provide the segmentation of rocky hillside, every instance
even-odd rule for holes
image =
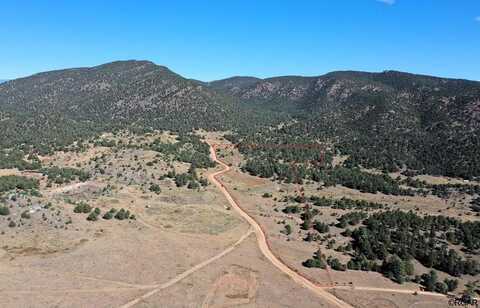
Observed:
[[[339,153],[349,155],[348,165],[370,167],[393,171],[411,169],[420,172],[473,178],[480,175],[480,82],[431,77],[391,71],[380,73],[350,72],[334,72],[318,77],[287,76],[264,79],[249,77],[237,77],[211,82],[203,82],[184,78],[166,68],[147,61],[120,61],[94,67],[46,72],[0,84],[0,147],[19,147],[44,152],[59,144],[65,144],[106,131],[126,128],[143,131],[162,129],[185,131],[197,128],[212,130],[231,130],[238,135],[234,139],[255,142],[292,142],[301,135],[303,141],[329,141]],[[275,129],[263,129],[268,125]]]
[[[208,83],[208,85],[217,90],[224,90],[228,93],[234,95],[239,94],[239,96],[242,96],[242,92],[249,87],[257,84],[263,80],[255,77],[245,77],[237,76],[229,78],[215,81]]]
[[[463,106],[468,110],[476,111],[477,106],[477,100],[480,89],[480,82],[441,78],[390,71],[379,73],[372,73],[347,71],[343,72],[333,72],[322,76],[314,77],[289,76],[260,79],[249,77],[237,77],[211,82],[211,87],[237,97],[248,103],[258,102],[278,104],[284,102],[297,105],[299,109],[310,110],[325,109],[326,106],[339,106],[352,103],[358,106],[365,102],[382,101],[387,101],[395,105],[445,101],[443,105],[448,108],[457,106],[453,100],[459,96],[470,101],[468,106]],[[478,110],[470,115],[478,120]]]
[[[271,78],[255,81],[251,79],[246,83],[233,80],[219,81],[213,83],[217,89],[234,96],[247,105],[263,105],[267,107],[288,110],[301,120],[277,130],[276,134],[309,136],[313,139],[329,140],[334,142],[338,150],[351,156],[348,164],[379,168],[385,170],[400,170],[409,168],[435,174],[444,174],[469,178],[480,174],[480,82],[440,78],[389,71],[378,73],[350,72],[331,72],[320,77],[305,77],[291,76]]]
[[[35,144],[46,144],[57,141],[68,142],[82,136],[87,136],[94,132],[126,127],[183,130],[199,127],[211,129],[221,129],[227,126],[235,108],[230,98],[194,81],[188,80],[174,73],[167,68],[145,61],[121,61],[89,68],[68,69],[37,74],[30,77],[19,79],[0,85],[0,128],[6,137],[1,139],[0,144],[4,146],[12,146],[20,143]]]

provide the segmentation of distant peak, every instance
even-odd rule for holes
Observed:
[[[157,66],[156,64],[150,61],[144,60],[121,60],[119,61],[115,61],[99,65],[94,67],[95,68],[118,67],[122,67],[141,66]]]
[[[102,70],[114,72],[121,72],[131,70],[139,69],[151,71],[160,71],[171,74],[178,75],[168,68],[169,67],[158,65],[153,62],[145,60],[122,60],[120,61],[116,61],[96,66],[89,68],[91,70]]]
[[[215,80],[217,81],[228,80],[261,80],[261,79],[256,77],[250,76],[233,76],[231,77],[219,80]]]

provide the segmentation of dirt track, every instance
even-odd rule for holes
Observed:
[[[424,295],[438,297],[445,297],[445,295],[444,294],[425,291],[416,290],[402,289],[385,288],[367,287],[354,287],[338,286],[334,286],[336,287],[332,287],[332,289],[336,289],[355,290],[362,291],[383,292],[395,293],[404,294],[413,294],[415,293],[419,295]]]
[[[209,180],[216,185],[225,196],[230,204],[252,227],[256,235],[258,245],[262,253],[271,263],[297,283],[309,289],[320,297],[327,301],[331,305],[339,307],[352,307],[352,306],[336,297],[327,291],[322,287],[315,284],[292,269],[277,258],[271,250],[269,246],[264,232],[259,224],[249,215],[245,212],[233,198],[221,181],[217,179],[218,176],[227,172],[231,169],[229,166],[217,158],[216,151],[214,147],[210,144],[210,154],[212,159],[223,167],[224,169],[209,175]]]
[[[190,275],[206,266],[215,261],[221,258],[232,251],[241,243],[250,236],[250,234],[254,231],[250,230],[242,236],[238,241],[220,253],[213,257],[193,267],[179,275],[173,279],[167,282],[157,286],[149,292],[139,297],[132,300],[124,305],[121,306],[121,308],[127,308],[132,307],[144,300],[154,295],[160,291],[167,288],[184,279]]]

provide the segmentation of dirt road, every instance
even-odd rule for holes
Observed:
[[[355,287],[345,286],[335,286],[330,288],[335,289],[354,290],[361,291],[382,292],[394,293],[405,294],[413,294],[430,296],[437,297],[445,297],[445,295],[441,293],[438,293],[418,290],[400,289],[387,288],[369,287],[353,286]]]
[[[336,297],[327,291],[322,287],[315,284],[290,268],[274,255],[269,246],[264,232],[259,224],[249,215],[242,209],[240,205],[236,202],[220,180],[217,177],[231,170],[229,166],[217,158],[216,151],[214,147],[210,144],[210,151],[211,159],[221,165],[224,169],[209,175],[209,180],[216,185],[225,196],[230,204],[252,227],[256,235],[258,245],[262,253],[271,263],[297,283],[310,290],[330,304],[331,306],[342,307],[352,307],[352,306]]]
[[[164,289],[168,288],[179,282],[210,264],[218,260],[231,252],[236,248],[252,234],[254,230],[250,229],[237,240],[237,241],[218,254],[200,263],[166,282],[161,284],[147,285],[133,284],[110,280],[95,278],[73,273],[69,273],[69,275],[78,279],[83,279],[101,282],[111,283],[121,285],[118,287],[100,287],[84,289],[74,288],[76,289],[58,289],[40,288],[28,290],[0,290],[0,294],[3,294],[13,296],[37,294],[81,294],[105,292],[106,293],[123,292],[141,290],[151,290],[146,293],[136,298],[121,306],[123,308],[132,307],[152,296]]]

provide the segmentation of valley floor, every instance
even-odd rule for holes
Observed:
[[[444,307],[449,300],[441,294],[424,292],[414,283],[397,284],[375,272],[344,271],[305,268],[302,263],[318,249],[317,244],[302,241],[302,232],[295,227],[291,236],[281,234],[283,219],[298,225],[295,217],[274,210],[275,204],[272,198],[263,198],[262,194],[269,193],[278,199],[299,189],[293,184],[279,184],[245,174],[237,167],[243,158],[233,150],[219,150],[219,159],[229,165],[198,169],[198,177],[211,179],[208,186],[191,189],[177,186],[172,179],[162,177],[170,170],[187,173],[190,165],[163,157],[149,149],[93,146],[83,153],[68,152],[42,157],[42,163],[68,168],[78,167],[88,169],[93,175],[88,181],[49,185],[44,175],[14,170],[0,170],[0,176],[17,175],[38,178],[40,185],[38,196],[19,195],[7,200],[12,210],[10,216],[0,217],[0,307],[313,307]],[[102,216],[112,208],[128,210],[135,218],[86,220],[87,215],[73,211],[83,201],[100,210]],[[305,192],[342,196],[358,193],[340,186],[318,192],[313,185],[304,185]],[[219,134],[204,133],[206,142],[213,144],[227,143]],[[143,136],[139,142],[150,141],[155,137],[167,142],[174,142],[174,137],[163,133],[158,136]],[[382,198],[386,203],[402,201],[391,196],[362,194],[364,198]],[[254,220],[264,233],[265,241],[254,223],[245,220],[246,215]],[[405,199],[400,205],[407,209],[415,203]],[[333,221],[332,210],[326,210],[324,217]],[[159,183],[162,192],[155,192],[152,182]],[[241,208],[233,208],[230,198],[234,199]],[[16,227],[8,227],[8,221],[17,221]],[[26,218],[23,209],[30,210],[31,217]],[[424,199],[426,205],[436,200]]]

